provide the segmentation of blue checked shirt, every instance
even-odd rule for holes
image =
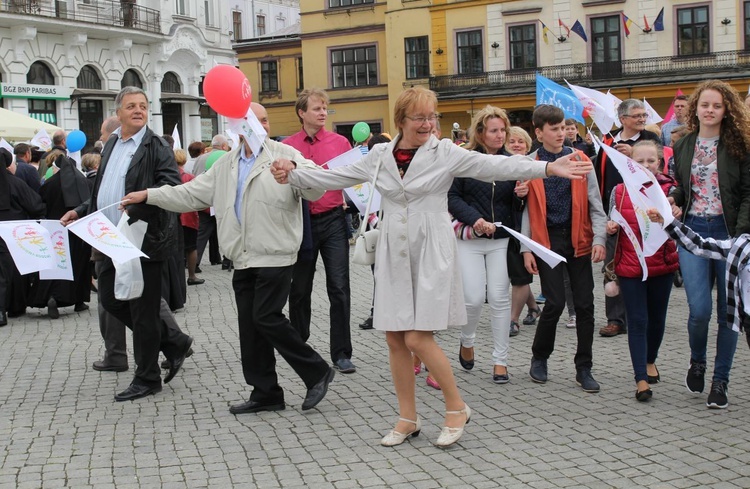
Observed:
[[[97,209],[101,209],[107,206],[121,201],[125,194],[125,178],[133,156],[140,145],[145,134],[147,125],[137,133],[124,141],[121,137],[121,128],[117,128],[113,133],[117,135],[117,140],[108,159],[99,189],[97,201]],[[121,217],[122,211],[118,210],[118,206],[113,206],[103,211],[104,215],[116,225]]]
[[[243,143],[240,153],[239,159],[238,180],[234,208],[237,219],[241,224],[242,195],[246,180],[250,174],[256,158],[256,154],[251,154],[250,156],[246,156],[246,147]]]

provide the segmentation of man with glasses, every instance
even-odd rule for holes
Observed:
[[[613,147],[630,158],[633,145],[639,141],[646,140],[653,140],[658,144],[662,144],[658,135],[645,129],[648,114],[643,101],[636,99],[626,99],[618,107],[617,111],[622,127],[613,133],[606,134],[602,139],[603,144]],[[607,156],[603,149],[600,149],[594,164],[602,199],[605,209],[609,207],[610,195],[615,186],[623,181],[621,176]],[[605,307],[607,318],[607,325],[600,329],[599,334],[605,337],[613,337],[627,332],[624,303],[620,295],[605,298]],[[607,239],[607,254],[604,261],[605,265],[614,257],[616,241],[616,235],[610,235]]]
[[[334,367],[343,373],[352,373],[357,370],[351,360],[352,350],[350,326],[349,240],[342,191],[326,191],[320,199],[304,203],[303,212],[309,211],[309,224],[306,228],[296,264],[294,268],[289,301],[290,321],[306,342],[310,334],[312,288],[318,255],[322,256],[326,277],[326,284],[330,305],[329,313],[330,327],[330,354]],[[349,141],[341,135],[326,130],[329,98],[325,91],[316,88],[302,90],[295,106],[296,114],[303,128],[298,132],[282,141],[298,150],[303,156],[321,166],[333,158],[351,149]]]

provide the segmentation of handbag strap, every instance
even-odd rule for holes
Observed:
[[[382,163],[383,158],[381,157],[378,161],[373,180],[372,180],[370,192],[367,203],[366,207],[366,211],[364,217],[361,221],[360,228],[357,236],[361,236],[364,234],[367,224],[370,213],[370,207],[372,199],[373,194],[375,190],[375,186]]]

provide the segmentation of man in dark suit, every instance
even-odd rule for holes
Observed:
[[[188,335],[168,327],[159,315],[161,295],[161,268],[174,247],[173,237],[177,219],[175,214],[143,205],[132,205],[127,209],[131,221],[144,220],[148,225],[141,249],[148,257],[141,260],[144,287],[142,295],[138,298],[127,301],[116,300],[114,293],[115,267],[110,257],[103,261],[99,278],[99,292],[104,308],[133,330],[134,359],[137,365],[134,380],[128,388],[114,397],[116,401],[133,400],[160,392],[162,388],[161,373],[158,362],[159,351],[163,351],[171,366],[163,382],[170,382],[182,366],[193,340]],[[129,192],[167,185],[173,186],[181,183],[173,152],[166,142],[147,127],[148,99],[142,88],[124,87],[115,99],[116,112],[122,126],[113,132],[117,137],[110,138],[104,148],[101,163],[90,200],[64,215],[61,220],[64,225],[99,209],[113,222],[119,222],[121,213],[116,206],[104,208],[120,201]]]
[[[36,170],[30,163],[32,156],[31,146],[25,143],[19,143],[14,148],[14,153],[16,156],[16,176],[26,182],[29,187],[36,192],[38,192],[41,186],[41,181]]]

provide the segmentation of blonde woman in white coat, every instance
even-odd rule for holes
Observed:
[[[384,216],[379,227],[381,232],[376,251],[375,282],[389,285],[375,288],[374,313],[374,328],[386,332],[391,371],[399,406],[399,419],[393,430],[382,439],[381,444],[388,446],[398,445],[411,436],[417,436],[421,429],[421,419],[417,416],[412,351],[419,356],[441,386],[446,405],[445,424],[435,445],[446,447],[459,440],[471,415],[457,388],[449,360],[433,338],[433,331],[467,323],[460,269],[456,260],[456,245],[447,205],[447,193],[455,177],[468,177],[490,182],[497,180],[524,180],[554,175],[578,179],[592,169],[591,164],[563,158],[547,165],[524,156],[512,156],[513,164],[508,164],[502,157],[467,151],[446,140],[439,140],[431,135],[438,116],[436,95],[427,89],[416,87],[405,90],[397,99],[394,109],[394,123],[400,133],[391,143],[377,145],[360,161],[346,167],[323,171],[296,170],[293,161],[278,159],[271,168],[278,183],[289,183],[300,188],[341,189],[372,180],[379,161],[383,163],[375,186],[381,194],[381,206]]]

